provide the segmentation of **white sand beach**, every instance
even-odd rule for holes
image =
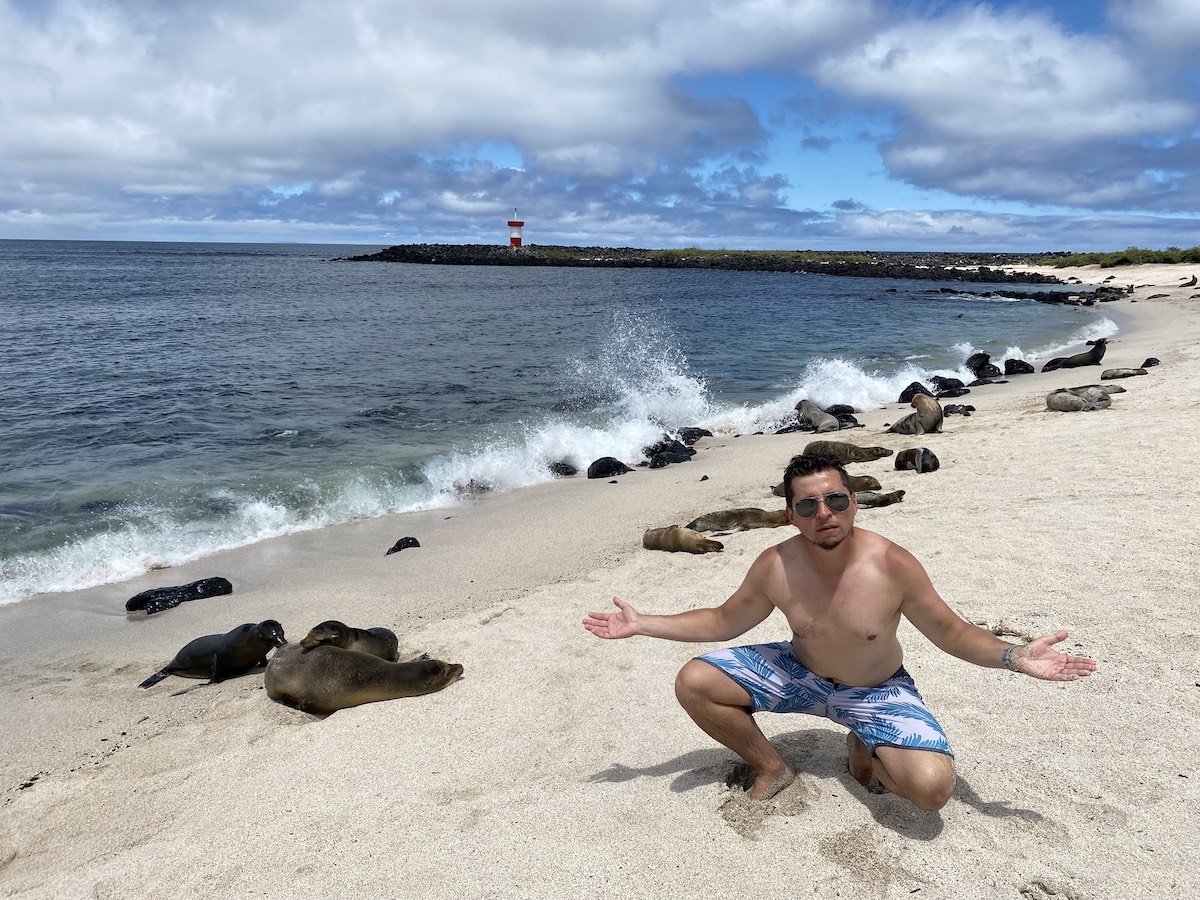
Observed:
[[[642,550],[643,530],[735,506],[781,507],[770,488],[814,434],[704,438],[692,462],[605,480],[573,479],[478,499],[466,507],[361,522],[282,538],[117,584],[0,607],[0,896],[27,898],[497,898],[851,897],[856,898],[1163,898],[1200,894],[1200,781],[1194,749],[1200,729],[1200,585],[1195,524],[1200,508],[1200,298],[1179,285],[1191,267],[1142,266],[1110,270],[1135,293],[1103,307],[1122,324],[1100,366],[1018,376],[952,401],[977,407],[972,417],[947,416],[944,433],[907,438],[883,430],[911,408],[899,403],[858,416],[867,426],[834,437],[862,445],[931,448],[942,463],[937,473],[895,472],[891,457],[849,467],[907,492],[902,504],[860,511],[857,524],[903,544],[922,561],[945,600],[966,619],[1033,635],[1069,630],[1064,649],[1099,661],[1095,676],[1065,685],[968,665],[939,651],[906,622],[901,628],[907,666],[957,751],[958,787],[941,812],[923,813],[895,796],[869,794],[847,774],[844,730],[822,718],[761,714],[760,724],[800,774],[776,799],[752,803],[737,786],[738,760],[698,730],[674,700],[673,676],[686,660],[715,646],[593,638],[580,620],[620,596],[644,612],[669,612],[723,602],[761,550],[792,535],[789,527],[723,535],[724,552],[699,555]],[[146,691],[136,687],[192,638],[270,617],[282,622],[292,642],[326,618],[396,630],[402,651],[463,664],[465,677],[436,694],[363,705],[322,719],[270,701],[260,672],[214,685],[173,677]],[[1151,355],[1162,364],[1122,381],[1110,408],[1084,414],[1047,411],[1048,391],[1098,382],[1102,368],[1139,366]],[[231,579],[235,591],[149,616],[124,612],[133,593],[216,575]],[[739,642],[786,639],[788,626],[778,612]],[[1111,271],[1089,267],[1051,272],[1098,285]],[[384,555],[405,534],[422,546]]]

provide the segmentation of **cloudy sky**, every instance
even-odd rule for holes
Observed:
[[[914,0],[176,0],[0,0],[0,238],[339,242],[384,245],[415,242],[504,243],[514,207],[525,222],[526,243],[654,247],[1007,250],[1108,249],[1200,245],[1200,2],[1190,0],[1034,0],[981,3]]]

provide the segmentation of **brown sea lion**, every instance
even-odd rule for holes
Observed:
[[[937,399],[926,394],[917,393],[913,396],[910,403],[917,411],[904,417],[887,429],[887,433],[893,433],[911,435],[918,435],[926,433],[937,433],[942,431],[943,411]]]
[[[329,645],[370,654],[391,662],[398,661],[398,639],[396,634],[388,629],[380,627],[365,629],[350,627],[337,620],[327,620],[314,627],[300,642],[303,652],[322,645]]]
[[[1062,389],[1052,392],[1046,396],[1046,402],[1047,408],[1053,411],[1071,412],[1076,411],[1092,411],[1107,408],[1111,405],[1111,399],[1106,392],[1098,388],[1084,388],[1077,391]]]
[[[684,528],[696,531],[734,531],[768,527],[778,527],[787,525],[786,509],[765,510],[758,508],[735,508],[719,511],[706,513],[690,522]]]
[[[265,663],[267,652],[286,643],[282,625],[273,619],[261,622],[243,624],[224,634],[207,635],[192,640],[179,650],[168,664],[140,684],[140,688],[149,688],[171,675],[193,678],[209,679],[214,682],[242,675]]]
[[[934,453],[927,448],[913,448],[900,451],[896,456],[895,465],[896,470],[914,470],[918,473],[924,473],[936,471],[940,468],[940,462]]]
[[[885,493],[874,491],[860,491],[855,494],[859,508],[871,508],[887,506],[902,501],[906,492],[902,490],[897,490]]]
[[[1148,373],[1145,368],[1114,368],[1104,370],[1099,379],[1103,381],[1136,376],[1147,375]]]
[[[1090,365],[1099,365],[1105,353],[1107,345],[1107,338],[1100,338],[1094,342],[1090,350],[1079,353],[1069,357],[1051,359],[1042,368],[1042,372],[1052,371],[1063,368],[1072,368]]]
[[[1066,390],[1077,394],[1083,391],[1094,388],[1109,394],[1126,393],[1127,389],[1121,385],[1113,384],[1100,385],[1096,384],[1088,385],[1067,388]]]
[[[851,463],[872,461],[893,455],[894,451],[888,448],[880,447],[865,447],[838,441],[819,440],[809,442],[804,449],[803,455],[819,455],[831,457],[838,460],[844,465]]]
[[[677,525],[665,527],[647,530],[643,536],[643,548],[648,549],[674,552],[705,553],[723,550],[723,543],[710,539],[697,531]]]
[[[837,417],[826,412],[806,399],[800,401],[795,408],[802,421],[807,421],[816,433],[823,433],[840,430],[840,423]]]
[[[373,655],[325,644],[306,650],[298,644],[288,644],[275,653],[267,667],[263,683],[270,698],[285,705],[319,715],[327,715],[341,709],[379,701],[429,694],[443,689],[464,674],[462,665],[430,659],[420,659],[409,662],[390,662]]]

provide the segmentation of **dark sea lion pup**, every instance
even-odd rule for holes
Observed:
[[[300,645],[303,651],[308,651],[318,646],[329,645],[370,654],[394,663],[398,659],[398,639],[395,633],[388,629],[380,627],[365,629],[351,627],[337,620],[328,620],[317,625],[301,640]]]
[[[402,551],[403,549],[418,548],[421,546],[417,538],[411,536],[407,536],[399,539],[391,548],[386,551],[385,555],[390,555],[394,553]]]
[[[242,675],[267,662],[266,655],[272,649],[283,645],[286,641],[282,625],[273,619],[257,623],[246,623],[224,634],[207,635],[193,640],[184,646],[166,666],[140,684],[140,688],[149,688],[172,674],[192,678],[207,678],[214,682]]]
[[[273,655],[264,677],[264,685],[270,698],[287,706],[318,715],[328,715],[338,710],[373,702],[424,695],[441,690],[463,675],[462,665],[433,659],[419,659],[408,662],[390,662],[369,654],[330,645],[319,645],[306,652],[299,644],[288,644]]]
[[[896,455],[895,466],[896,470],[913,470],[920,474],[936,471],[940,468],[940,462],[933,452],[927,448],[920,447],[902,450]]]

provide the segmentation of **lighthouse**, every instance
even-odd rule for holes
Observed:
[[[512,219],[507,222],[510,232],[510,247],[519,249],[522,245],[522,229],[524,222],[516,218],[517,214],[516,208],[514,208],[514,214]]]

